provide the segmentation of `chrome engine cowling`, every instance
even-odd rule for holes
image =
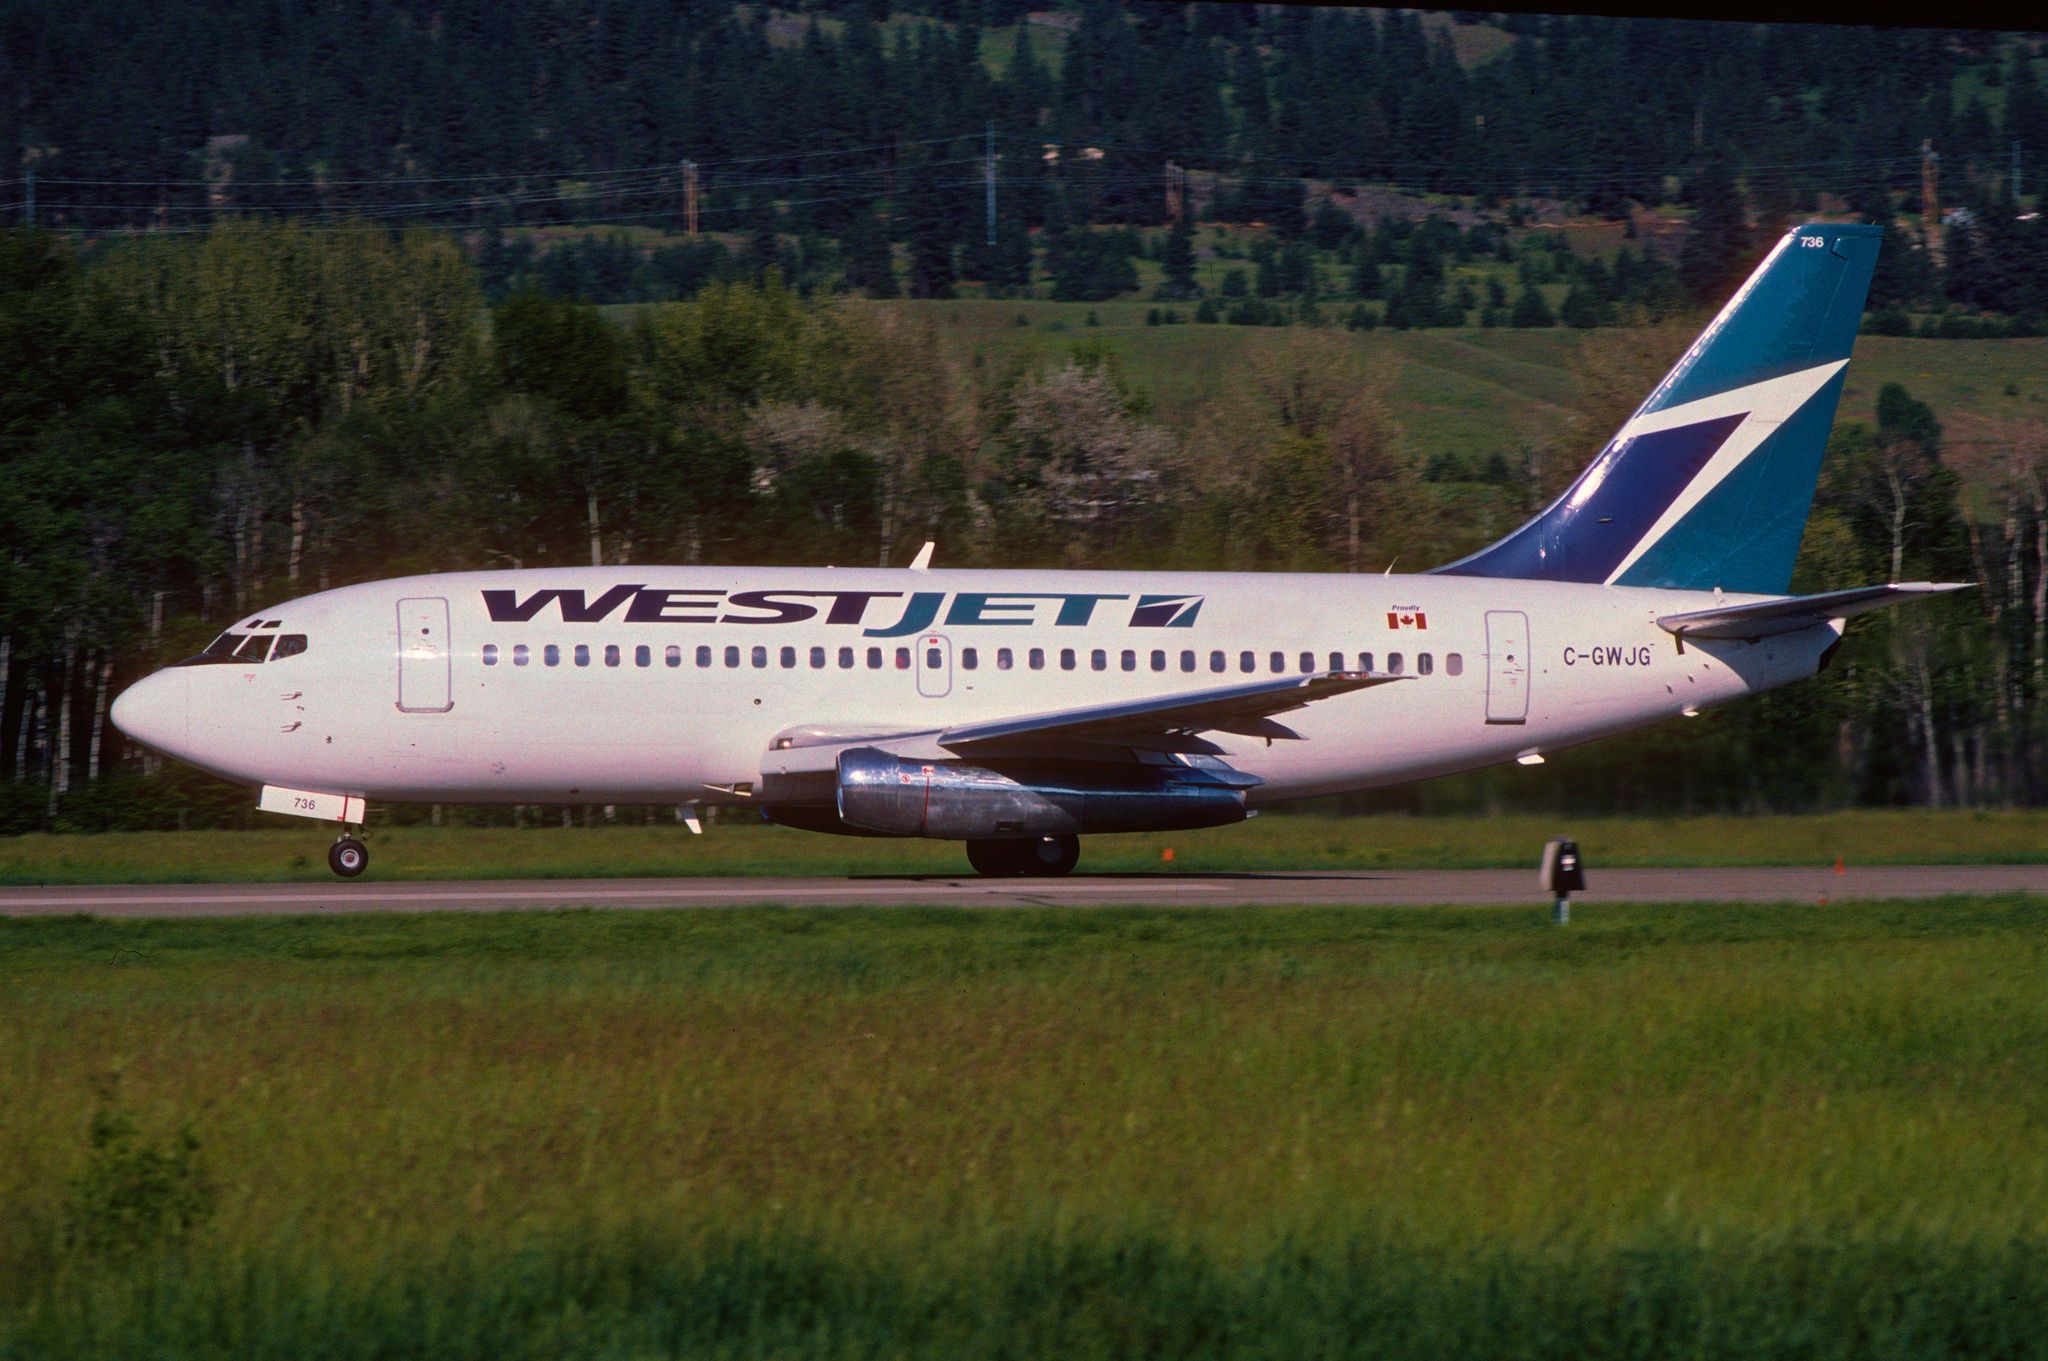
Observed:
[[[869,746],[842,751],[836,766],[837,814],[847,826],[886,834],[951,839],[979,839],[1112,832],[1172,830],[1224,825],[1247,817],[1245,785],[1256,781],[1227,778],[1211,771],[1178,765],[1140,766],[1124,762],[1053,762],[1005,761],[983,764],[907,759]]]

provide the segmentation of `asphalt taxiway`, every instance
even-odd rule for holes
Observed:
[[[562,880],[384,881],[0,887],[0,916],[71,915],[186,918],[265,915],[619,908],[729,907],[750,904],[991,907],[1036,905],[1136,905],[1221,906],[1256,904],[1415,905],[1546,904],[1533,869],[1333,871],[1329,872],[1081,874],[1061,879],[984,879],[962,876],[776,877]],[[1756,902],[1927,898],[1944,894],[2048,894],[2048,865],[1975,865],[1965,866],[1769,867],[1594,869],[1574,902]]]

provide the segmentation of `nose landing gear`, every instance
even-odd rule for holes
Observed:
[[[361,875],[368,866],[368,852],[364,842],[351,835],[343,835],[330,848],[328,855],[330,867],[337,876],[351,878]]]

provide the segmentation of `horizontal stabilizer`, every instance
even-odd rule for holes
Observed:
[[[1271,720],[1275,716],[1327,697],[1406,679],[1402,676],[1355,672],[1328,672],[1205,690],[964,725],[941,732],[937,744],[955,752],[1025,738],[1100,739],[1133,735],[1214,730],[1255,736],[1292,738],[1298,735]]]
[[[1655,621],[1666,630],[1682,638],[1748,640],[1796,632],[1911,600],[1968,588],[1974,583],[1939,583],[1917,582],[1876,585],[1811,595],[1787,597],[1662,616]]]

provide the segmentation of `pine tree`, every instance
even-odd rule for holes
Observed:
[[[1307,230],[1306,187],[1303,181],[1296,179],[1282,179],[1257,187],[1261,205],[1260,216],[1272,226],[1281,237],[1291,240],[1302,237]]]
[[[1942,279],[1943,291],[1950,302],[1966,306],[1981,306],[1992,296],[1985,253],[1981,250],[1980,231],[1974,226],[1955,225],[1946,232]]]
[[[1276,268],[1282,291],[1288,294],[1297,294],[1312,300],[1317,292],[1313,257],[1306,243],[1296,242],[1284,248],[1278,255]]]
[[[1694,208],[1680,250],[1679,269],[1681,281],[1694,299],[1704,304],[1720,301],[1734,286],[1749,262],[1750,238],[1744,199],[1726,165],[1711,161],[1691,185],[1688,194]]]
[[[1886,228],[1868,295],[1868,306],[1872,312],[1907,307],[1921,300],[1930,288],[1931,278],[1927,257],[1912,233],[1897,231],[1895,224],[1892,198],[1889,191],[1880,190],[1862,205],[1864,221]]]
[[[1236,47],[1230,70],[1232,101],[1238,111],[1240,131],[1246,151],[1254,157],[1264,156],[1271,145],[1271,105],[1265,70],[1256,44],[1247,42]]]
[[[753,281],[759,283],[770,269],[778,269],[786,276],[788,272],[779,237],[772,221],[757,222],[750,232],[742,260],[742,267]]]
[[[920,166],[910,172],[904,204],[909,265],[909,290],[912,296],[922,298],[947,298],[953,296],[957,276],[954,252],[957,237],[956,204],[939,182],[937,168]]]
[[[1201,291],[1195,280],[1195,258],[1193,248],[1193,230],[1187,215],[1183,214],[1167,234],[1161,254],[1161,261],[1165,281],[1158,294],[1165,300],[1190,299],[1200,295]]]
[[[900,290],[894,267],[892,248],[887,232],[873,211],[866,211],[854,220],[843,243],[845,255],[845,281],[848,287],[864,293],[871,298],[895,298]]]
[[[1603,309],[1601,304],[1594,296],[1592,290],[1582,282],[1575,281],[1569,289],[1559,309],[1557,319],[1567,326],[1578,329],[1589,329],[1603,324]]]
[[[1048,252],[1048,270],[1053,277],[1053,297],[1067,301],[1097,301],[1110,299],[1137,287],[1137,273],[1127,253],[1126,239],[1118,234],[1077,229],[1061,235]]]
[[[2030,177],[2023,162],[2022,173],[2028,182],[2008,189],[2011,196],[2024,196],[2030,187],[2041,184],[2040,167],[2048,153],[2048,98],[2044,95],[2028,52],[2023,46],[2016,49],[2006,79],[2005,111],[2001,132],[2004,143],[2019,142],[2034,168]]]
[[[1377,298],[1382,295],[1383,282],[1379,267],[1378,255],[1369,235],[1358,248],[1357,257],[1350,276],[1350,291],[1353,297],[1363,299]]]
[[[1887,382],[1880,389],[1875,404],[1878,438],[1885,443],[1912,442],[1931,456],[1940,454],[1944,428],[1930,406],[1914,397],[1901,383]]]
[[[1012,217],[1000,221],[988,275],[989,282],[1005,291],[1028,294],[1033,280],[1034,254],[1031,235],[1022,220]]]
[[[1337,251],[1358,232],[1357,225],[1351,217],[1337,206],[1332,198],[1326,197],[1320,200],[1311,221],[1310,232],[1315,245],[1321,250]]]
[[[1020,129],[1036,129],[1047,105],[1051,102],[1050,81],[1045,68],[1037,56],[1029,24],[1017,25],[1014,54],[1005,75],[1006,96],[1009,112],[1008,125]]]
[[[1510,323],[1517,328],[1546,328],[1556,325],[1556,320],[1540,290],[1532,284],[1524,287],[1516,300]]]
[[[1385,321],[1391,327],[1426,327],[1450,324],[1452,319],[1444,298],[1445,275],[1443,261],[1429,236],[1418,233],[1411,242],[1410,261],[1404,271],[1400,288],[1389,300]]]

